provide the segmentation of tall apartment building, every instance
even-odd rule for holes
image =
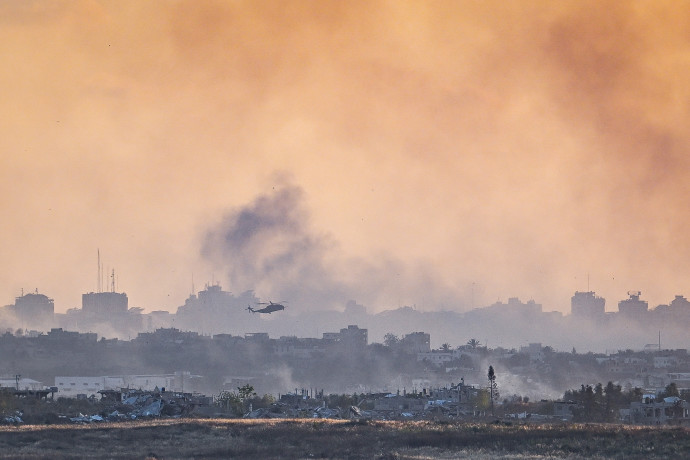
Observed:
[[[639,318],[644,316],[648,311],[648,302],[640,299],[641,291],[628,291],[629,298],[621,301],[618,304],[619,314],[628,317],[634,317]]]
[[[17,318],[22,323],[23,327],[42,326],[53,324],[54,316],[54,300],[44,295],[37,292],[26,294],[15,298],[15,303],[12,307],[13,312]]]
[[[582,292],[576,291],[574,295],[571,298],[571,313],[574,317],[594,319],[602,317],[605,315],[605,299],[596,295],[593,291]]]
[[[128,298],[126,293],[108,292],[91,292],[82,294],[82,309],[84,313],[89,313],[99,317],[107,317],[113,315],[126,314],[128,310]]]

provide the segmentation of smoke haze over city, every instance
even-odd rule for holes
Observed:
[[[593,290],[605,298],[610,312],[629,290],[641,290],[651,307],[690,293],[687,281],[689,136],[690,3],[682,1],[602,2],[598,1],[280,2],[57,1],[0,3],[0,85],[0,191],[2,198],[0,297],[6,305],[24,290],[38,290],[54,298],[56,312],[80,306],[81,293],[97,290],[97,248],[109,273],[116,269],[117,290],[127,292],[131,306],[176,311],[195,285],[216,281],[235,294],[252,289],[261,300],[287,301],[295,312],[343,308],[351,298],[374,312],[407,305],[420,309],[465,311],[512,297],[536,300],[547,311],[569,312],[573,291]]]

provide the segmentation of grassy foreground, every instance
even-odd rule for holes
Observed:
[[[364,459],[446,459],[461,458],[492,459],[601,458],[612,459],[687,458],[690,453],[690,430],[683,428],[662,428],[585,424],[554,425],[411,422],[369,422],[326,420],[261,420],[177,419],[98,424],[77,426],[71,425],[0,427],[0,458],[157,458],[161,459],[192,458],[290,459],[315,458]]]

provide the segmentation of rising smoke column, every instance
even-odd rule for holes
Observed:
[[[403,262],[392,255],[382,253],[373,258],[344,257],[335,241],[328,234],[321,234],[312,229],[310,215],[305,205],[305,192],[299,186],[278,181],[275,186],[246,205],[229,211],[206,235],[201,254],[226,275],[234,291],[254,290],[263,300],[281,301],[288,300],[299,310],[331,309],[343,307],[349,299],[355,299],[377,309],[406,304],[432,309],[462,306],[464,302],[459,291],[443,284],[437,277],[437,271],[424,261]]]
[[[309,228],[309,216],[302,203],[304,191],[295,185],[277,184],[269,193],[263,194],[246,206],[233,210],[223,217],[217,227],[207,233],[202,254],[225,271],[233,289],[253,289],[266,300],[280,301],[285,298],[304,307],[309,305],[313,308],[330,307],[336,299],[344,303],[346,289],[325,265],[328,253],[333,247],[327,236],[313,234]]]

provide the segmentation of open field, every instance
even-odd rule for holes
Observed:
[[[559,425],[414,422],[391,422],[316,420],[294,420],[158,419],[160,420],[84,425],[68,425],[0,427],[0,458],[202,458],[300,459],[304,458],[385,459],[475,458],[479,459],[614,458],[623,459],[686,458],[690,450],[690,429],[669,427],[659,428],[612,425],[578,424]]]

